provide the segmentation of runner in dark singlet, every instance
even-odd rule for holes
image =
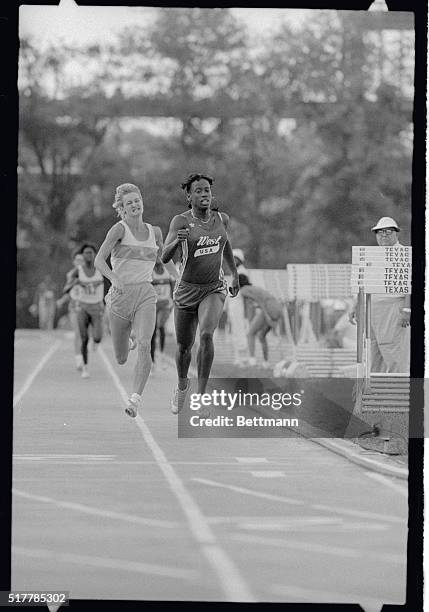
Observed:
[[[180,278],[176,285],[173,295],[176,333],[177,341],[176,363],[178,375],[178,385],[171,402],[171,409],[174,414],[178,413],[183,406],[190,386],[188,376],[192,350],[198,324],[200,329],[200,344],[197,356],[198,382],[197,393],[204,393],[206,388],[214,356],[213,334],[222,313],[227,289],[223,274],[222,264],[224,258],[233,278],[230,292],[233,297],[237,295],[239,289],[238,276],[231,247],[226,230],[229,219],[228,215],[211,209],[212,196],[211,189],[213,179],[207,175],[193,173],[188,176],[181,186],[185,191],[190,210],[174,217],[171,222],[161,260],[166,264],[177,252],[180,257]]]

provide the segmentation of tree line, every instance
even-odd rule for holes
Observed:
[[[256,42],[227,9],[159,9],[156,22],[149,28],[136,25],[121,32],[115,44],[83,47],[51,47],[42,51],[32,40],[21,40],[19,75],[20,111],[18,178],[18,326],[32,325],[28,307],[39,282],[48,271],[60,289],[74,246],[87,239],[98,244],[115,220],[111,205],[116,185],[131,181],[142,187],[147,221],[160,226],[165,236],[171,217],[187,207],[179,185],[186,172],[202,169],[216,177],[213,189],[219,208],[231,215],[230,241],[245,251],[249,267],[282,268],[289,262],[349,263],[352,244],[371,244],[369,229],[380,216],[393,216],[404,229],[403,242],[409,243],[411,200],[413,40],[406,30],[388,40],[377,32],[368,32],[355,13],[318,12],[298,29],[284,23],[273,36]]]

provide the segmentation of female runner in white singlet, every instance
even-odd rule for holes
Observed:
[[[130,334],[132,328],[137,344],[137,361],[135,367],[132,393],[128,400],[128,404],[125,410],[129,416],[135,417],[141,405],[141,396],[150,373],[152,362],[150,352],[151,340],[155,326],[156,312],[156,294],[151,282],[153,269],[163,245],[161,229],[143,221],[143,199],[139,188],[129,182],[117,187],[113,206],[121,218],[108,232],[95,260],[96,267],[111,281],[112,285],[105,300],[108,307],[110,330],[116,359],[119,364],[126,364],[130,347]],[[112,270],[105,261],[111,255]],[[177,278],[177,271],[172,263],[172,274]]]

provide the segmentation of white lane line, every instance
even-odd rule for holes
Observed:
[[[115,455],[41,455],[19,454],[13,455],[13,460],[21,461],[42,459],[46,460],[55,459],[74,459],[97,460],[97,459],[104,460],[108,460],[115,464],[134,464],[157,465],[155,460],[148,461],[146,460],[117,460]],[[188,465],[192,466],[197,465],[197,466],[208,465],[224,465],[235,466],[241,474],[243,469],[239,470],[236,461],[171,461],[170,465]]]
[[[408,498],[408,487],[402,485],[381,474],[377,473],[369,472],[365,472],[366,475],[374,480],[378,481],[391,488],[398,492],[405,497]]]
[[[322,555],[328,554],[350,558],[358,558],[362,557],[374,559],[387,563],[395,563],[406,566],[407,561],[406,549],[403,554],[385,553],[374,552],[367,549],[360,549],[341,547],[329,545],[323,545],[312,542],[293,541],[288,537],[284,539],[248,534],[235,534],[231,536],[234,540],[250,543],[248,544],[257,544],[282,548],[289,548],[311,553],[318,553]]]
[[[134,515],[101,509],[71,502],[60,501],[50,497],[30,494],[13,487],[12,492],[15,496],[53,505],[57,507],[73,510],[83,513],[131,523],[163,528],[177,528],[181,526],[181,523],[177,521],[175,522],[157,519],[146,518]]]
[[[110,455],[88,454],[44,454],[46,455],[38,454],[39,455],[31,454],[14,454],[13,457],[15,459],[29,459],[29,460],[37,458],[46,459],[67,459],[71,458],[74,459],[78,458],[91,459],[114,459],[117,455]]]
[[[333,526],[337,527],[341,525],[343,519],[337,517],[335,518],[323,516],[314,516],[306,517],[301,515],[299,516],[291,516],[276,522],[265,523],[252,520],[247,521],[240,525],[241,528],[255,531],[280,531],[301,530],[305,531],[313,526]]]
[[[86,456],[82,455],[45,455],[36,456],[24,455],[13,455],[13,461],[17,463],[22,462],[28,463],[29,462],[51,462],[65,464],[90,464],[104,462],[112,462],[115,456],[90,455]]]
[[[277,471],[273,470],[267,471],[257,470],[259,471],[250,471],[250,473],[253,477],[260,478],[273,478],[284,477],[285,473],[282,471]]]
[[[304,505],[304,501],[299,501],[295,499],[285,497],[267,493],[255,491],[250,489],[233,485],[229,485],[221,483],[207,479],[195,477],[191,480],[205,484],[215,487],[225,488],[236,492],[250,495],[262,498],[285,503],[293,505]]]
[[[268,463],[268,459],[265,457],[235,457],[236,461],[247,464],[252,463]]]
[[[61,340],[57,340],[49,349],[45,355],[42,358],[36,367],[33,371],[27,378],[23,386],[20,391],[15,394],[13,400],[13,407],[15,408],[19,403],[25,394],[29,389],[37,376],[43,368],[52,355],[54,354],[61,344]]]
[[[257,602],[239,569],[218,544],[216,537],[203,513],[166,457],[164,453],[153,437],[149,429],[139,414],[134,420],[140,430],[144,440],[150,449],[172,492],[177,499],[188,521],[190,530],[199,544],[207,560],[217,575],[228,601],[238,601]],[[98,351],[120,395],[125,403],[127,402],[127,395],[125,390],[102,347]]]
[[[68,563],[90,566],[98,568],[105,568],[128,572],[133,572],[143,574],[147,574],[189,580],[194,580],[198,579],[199,573],[196,571],[162,565],[137,562],[130,561],[122,559],[115,559],[67,553],[54,552],[49,550],[41,549],[32,549],[18,546],[12,548],[12,555],[20,555],[39,559],[52,560],[56,566],[60,563]]]
[[[345,593],[305,588],[297,586],[287,586],[280,584],[274,584],[270,591],[280,596],[285,597],[289,600],[299,603],[300,601],[318,603],[359,603],[366,607],[370,606],[373,610],[381,610],[383,604],[398,604],[400,605],[405,603],[405,593],[402,601],[400,597],[394,598],[390,595],[384,596],[379,599],[374,597],[372,598],[356,593]]]
[[[237,534],[232,536],[234,540],[255,544],[259,544],[277,547],[280,548],[289,548],[306,552],[326,554],[330,554],[343,557],[352,558],[357,558],[362,556],[365,551],[360,552],[353,549],[349,549],[340,547],[320,545],[309,542],[292,542],[289,538],[281,540],[274,538],[243,534]]]
[[[238,527],[252,531],[265,531],[286,532],[323,533],[321,532],[334,533],[344,533],[357,530],[364,531],[385,531],[389,529],[386,525],[366,523],[349,523],[345,524],[334,519],[327,518],[324,521],[320,519],[308,520],[301,518],[294,522],[272,525],[267,525],[262,522],[258,523],[244,522]]]
[[[331,512],[359,518],[372,519],[395,524],[400,524],[406,526],[407,522],[407,516],[401,517],[390,515],[386,515],[374,512],[366,511],[353,510],[346,508],[320,504],[310,504],[310,507],[317,510],[324,510]]]
[[[281,529],[285,530],[287,525],[288,517],[250,516],[236,516],[231,517],[227,516],[212,516],[207,518],[211,524],[221,524],[228,523],[234,526],[234,528],[241,528],[251,523],[261,525],[260,529],[274,530],[274,525],[276,529]],[[336,520],[335,527],[335,532],[343,532],[360,530],[379,531],[385,531],[389,529],[389,526],[381,523],[371,523],[367,521],[361,522],[344,522],[342,518]],[[309,528],[309,524],[302,524],[302,530],[307,531]],[[332,533],[332,527],[326,526],[323,530],[325,531],[330,530]],[[293,524],[292,530],[297,530],[297,525]],[[321,530],[320,526],[317,526],[317,531]]]
[[[320,504],[309,504],[303,501],[267,493],[260,492],[245,488],[232,485],[225,484],[207,479],[194,477],[192,480],[215,487],[225,488],[236,492],[280,502],[295,505],[305,505],[310,508],[327,511],[332,513],[341,514],[348,516],[378,520],[384,522],[388,522],[402,524],[406,525],[407,517],[402,518],[394,516],[370,512],[353,510],[345,508]]]

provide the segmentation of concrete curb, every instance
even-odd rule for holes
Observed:
[[[355,449],[359,448],[355,443],[343,440],[334,442],[331,440],[315,438],[307,438],[314,442],[322,446],[358,465],[372,471],[404,480],[408,480],[408,469],[392,465],[392,460],[387,457],[381,456],[380,460],[363,456],[359,453],[363,452]]]
[[[314,428],[300,418],[300,428],[284,427],[293,431],[298,435],[329,450],[366,469],[386,475],[398,478],[404,480],[408,480],[408,468],[403,468],[394,464],[394,461],[387,455],[382,455],[374,451],[366,451],[350,440],[340,439],[337,438],[331,439],[328,434],[320,430]],[[254,410],[266,416],[272,416],[272,413],[260,407],[254,407]],[[371,453],[371,458],[363,455],[363,453]],[[378,459],[374,458],[376,455]]]
[[[398,466],[393,464],[393,460],[388,456],[381,455],[374,450],[374,456],[371,451],[365,451],[351,441],[342,439],[330,440],[327,433],[323,438],[324,432],[314,429],[307,423],[301,420],[305,428],[300,427],[300,431],[292,427],[284,427],[293,431],[298,435],[331,451],[345,458],[351,462],[364,468],[375,472],[404,480],[408,480],[408,468]],[[272,413],[267,411],[260,407],[253,407],[255,411],[264,415],[272,417]],[[196,370],[191,366],[188,372],[194,377],[198,376]],[[171,366],[175,366],[174,360],[168,355],[166,360]],[[365,453],[371,452],[372,458],[362,455]],[[380,457],[377,459],[374,458],[375,455]]]

